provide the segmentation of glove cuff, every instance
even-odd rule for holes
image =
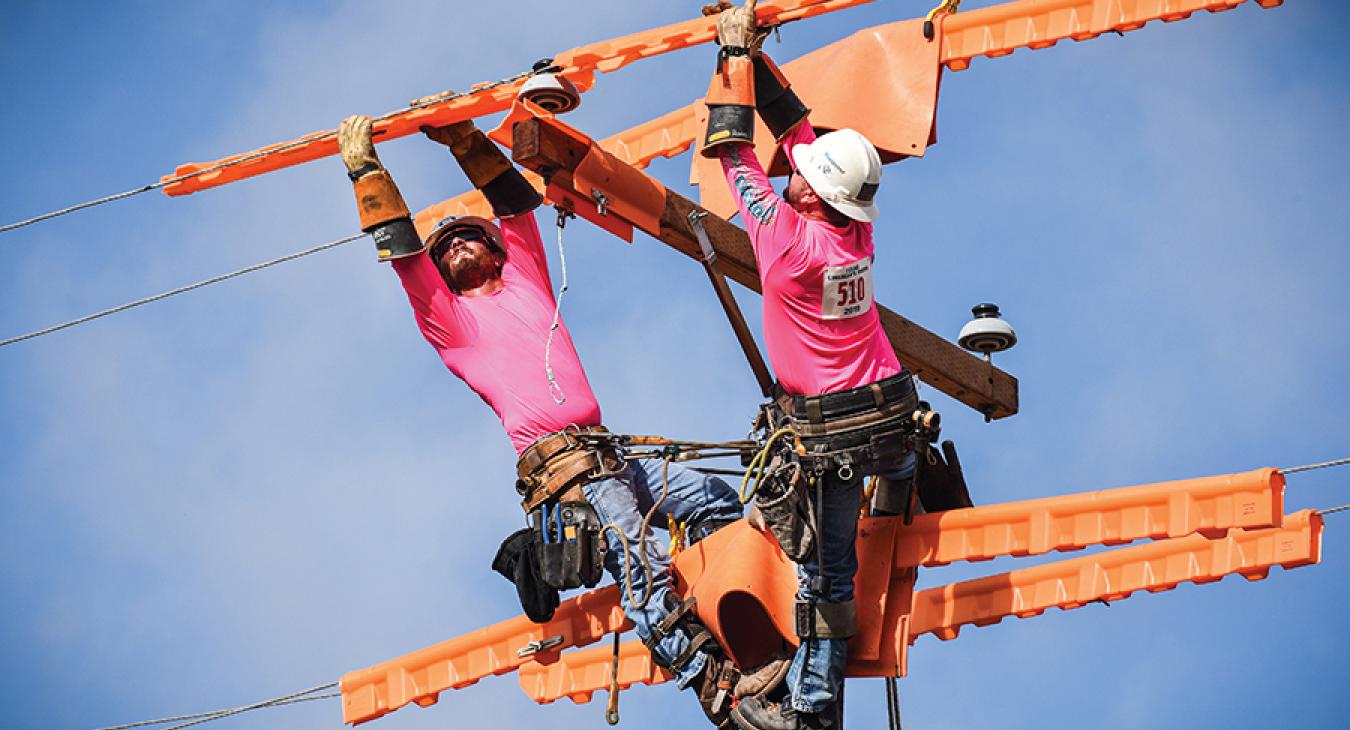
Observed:
[[[427,248],[418,235],[410,217],[404,217],[379,225],[370,231],[376,246],[378,259],[382,262],[422,254]]]
[[[482,187],[481,191],[491,206],[494,214],[499,219],[527,213],[540,205],[544,199],[519,171],[510,169]]]
[[[716,147],[723,144],[753,142],[755,85],[754,71],[750,58],[744,55],[719,55],[718,72],[714,74],[705,101],[709,109],[708,124],[700,152],[704,157],[717,157]]]
[[[791,88],[790,83],[768,55],[761,54],[753,59],[755,106],[765,124],[774,136],[776,141],[780,141],[795,127],[807,117],[810,111]]]
[[[490,141],[482,131],[475,128],[471,132],[456,140],[449,146],[456,159],[473,186],[481,190],[503,173],[513,168],[510,162],[498,147]]]
[[[710,84],[705,100],[709,106],[730,104],[753,106],[755,102],[755,79],[753,66],[749,56],[734,55],[727,57],[719,57],[719,67]]]
[[[353,183],[360,219],[361,230],[368,232],[376,227],[397,219],[410,217],[410,212],[399,191],[386,169],[380,169],[363,176]]]

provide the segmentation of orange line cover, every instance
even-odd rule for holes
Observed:
[[[1209,583],[1235,573],[1254,581],[1266,578],[1272,565],[1290,569],[1320,563],[1322,518],[1313,512],[1305,511],[1283,517],[1284,527],[1253,530],[1234,530],[1217,539],[1197,535],[1115,550],[922,591],[915,593],[909,642],[928,632],[947,640],[956,637],[962,624],[990,625],[1007,616],[1029,617],[1039,615],[1052,606],[1067,610],[1100,600],[1120,600],[1139,590],[1155,592],[1170,590],[1182,582]],[[521,668],[521,686],[534,701],[546,703],[565,697],[579,703],[589,702],[594,691],[609,687],[612,650],[606,646],[564,654],[562,660],[546,666],[533,664]],[[669,681],[670,676],[642,660],[646,653],[639,641],[621,644],[620,687]],[[895,676],[868,663],[850,659],[848,677]]]

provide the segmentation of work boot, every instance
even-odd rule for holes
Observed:
[[[732,689],[736,686],[739,676],[732,661],[708,654],[703,673],[694,683],[700,705],[705,715],[713,725],[721,730],[735,730],[730,716],[733,699]]]
[[[743,671],[735,687],[734,694],[739,699],[744,699],[748,697],[765,697],[781,685],[791,665],[791,659],[780,652],[759,666]]]
[[[742,730],[826,730],[834,727],[832,713],[801,713],[792,708],[788,702],[778,703],[770,703],[758,697],[749,697],[739,702],[731,714],[732,718]]]

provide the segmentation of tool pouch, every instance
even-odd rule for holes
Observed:
[[[568,589],[594,586],[601,580],[603,569],[601,527],[598,515],[590,505],[583,501],[563,501],[554,505],[542,504],[530,514],[533,541],[539,557],[539,575],[544,584],[556,589]]]
[[[523,610],[528,618],[535,623],[544,623],[551,619],[560,601],[559,590],[544,583],[539,570],[539,555],[532,528],[522,528],[506,538],[502,543],[492,563],[492,568],[514,584]]]
[[[813,555],[815,544],[815,538],[810,500],[806,490],[807,480],[804,471],[797,462],[785,458],[780,454],[773,457],[763,481],[756,492],[754,501],[785,554],[796,563]]]
[[[916,454],[916,465],[915,482],[918,498],[926,513],[931,513],[973,506],[953,442],[949,440],[943,442],[941,451],[932,445],[928,445]]]

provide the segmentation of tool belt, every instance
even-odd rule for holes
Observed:
[[[878,382],[841,392],[809,397],[787,395],[778,387],[774,401],[765,408],[772,429],[789,428],[794,432],[800,445],[785,446],[773,455],[753,500],[786,555],[796,562],[803,562],[819,549],[819,500],[812,493],[812,484],[819,491],[821,477],[834,468],[843,482],[877,472],[909,451],[926,447],[926,440],[940,419],[918,400],[911,375],[907,371]]]
[[[516,585],[522,606],[533,621],[547,620],[558,604],[557,591],[597,585],[603,573],[602,524],[594,508],[587,502],[581,488],[585,484],[624,473],[626,462],[611,442],[609,433],[603,426],[573,427],[542,437],[524,451],[518,461],[516,486],[530,526],[506,539],[493,566]]]
[[[627,464],[614,446],[595,444],[596,437],[603,438],[611,434],[602,425],[582,428],[569,428],[540,438],[522,453],[517,463],[516,491],[522,496],[522,507],[528,514],[545,502],[557,502],[564,498],[570,501],[585,501],[579,488],[584,484],[622,474]]]
[[[871,384],[839,392],[815,396],[791,396],[776,386],[774,402],[781,422],[795,432],[805,453],[798,452],[800,463],[818,474],[834,466],[850,474],[856,464],[866,476],[879,463],[901,455],[915,448],[914,435],[924,417],[911,374],[905,370],[899,374]]]

